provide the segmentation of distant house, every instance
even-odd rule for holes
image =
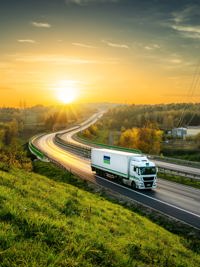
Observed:
[[[184,139],[187,136],[194,136],[198,134],[199,132],[200,134],[200,126],[190,126],[186,128],[180,127],[181,128],[176,128],[172,129],[171,134],[174,138],[180,138]]]
[[[198,134],[199,132],[200,134],[200,126],[189,126],[187,129],[187,136],[194,136]]]
[[[174,138],[178,137],[179,138],[183,138],[184,139],[186,137],[187,133],[187,128],[179,127],[181,128],[176,128],[172,129],[172,135]]]

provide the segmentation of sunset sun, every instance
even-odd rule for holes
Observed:
[[[76,85],[74,81],[70,81],[66,80],[68,81],[61,81],[56,89],[56,91],[57,99],[64,104],[69,104],[75,101],[77,97],[77,90]]]
[[[65,104],[68,104],[73,102],[76,98],[75,91],[74,93],[73,89],[67,88],[61,88],[63,89],[59,89],[58,92],[57,96],[59,101]]]

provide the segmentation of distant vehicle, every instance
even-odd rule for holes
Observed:
[[[108,149],[92,148],[91,153],[91,165],[92,171],[95,171],[97,175],[107,178],[115,179],[120,183],[127,185],[133,188],[144,189],[155,189],[157,185],[157,168],[153,162],[149,161],[147,157],[143,155],[126,152]]]

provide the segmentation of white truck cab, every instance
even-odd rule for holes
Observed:
[[[129,186],[133,188],[144,189],[155,189],[157,185],[157,178],[156,180],[157,173],[157,169],[154,163],[150,161],[145,155],[132,153],[129,152],[119,151],[109,149],[105,149],[93,148],[91,152],[91,165],[92,171],[96,171],[96,174],[110,179],[116,179],[120,182]]]
[[[145,156],[135,156],[137,157],[132,157],[132,158],[130,162],[129,183],[128,182],[129,186],[133,181],[135,183],[135,187],[139,189],[144,189],[151,188],[155,189],[157,185],[157,178],[156,180],[157,173],[157,169],[154,163],[148,160],[149,159]],[[126,184],[127,184],[127,180],[126,182],[123,178],[123,182]]]

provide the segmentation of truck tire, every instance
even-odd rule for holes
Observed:
[[[98,169],[96,169],[96,175],[101,176],[101,171]]]
[[[131,183],[131,188],[134,189],[136,189],[136,185],[134,181]]]
[[[123,181],[121,177],[119,176],[117,176],[116,179],[117,180],[118,184],[123,185]]]

